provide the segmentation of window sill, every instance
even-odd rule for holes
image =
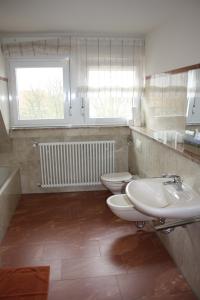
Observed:
[[[128,127],[128,125],[126,124],[99,124],[97,125],[77,125],[53,126],[33,126],[29,127],[27,126],[21,127],[23,126],[16,127],[18,126],[12,127],[11,127],[10,131],[21,130],[32,130],[55,129],[73,129],[90,128],[105,128],[122,127]]]

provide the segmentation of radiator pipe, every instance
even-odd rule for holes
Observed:
[[[39,143],[38,142],[34,142],[32,146],[35,148],[37,147]]]

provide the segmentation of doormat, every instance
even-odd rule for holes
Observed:
[[[50,267],[48,266],[41,266],[37,267],[32,267],[10,268],[0,269],[0,300],[4,300],[8,299],[13,300],[17,300],[21,299],[26,300],[47,300],[48,298],[49,277]]]

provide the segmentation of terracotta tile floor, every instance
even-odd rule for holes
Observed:
[[[76,300],[83,299],[94,300],[117,299],[132,300],[192,300],[196,299],[183,277],[154,233],[146,228],[146,231],[138,231],[132,222],[126,222],[115,217],[107,207],[105,201],[109,193],[105,191],[99,192],[90,192],[34,195],[24,195],[18,207],[5,237],[0,247],[0,262],[3,267],[20,266],[50,265],[51,270],[49,296],[49,300]]]

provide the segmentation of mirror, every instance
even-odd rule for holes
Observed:
[[[200,69],[198,69],[194,70],[188,71],[188,75],[187,94],[187,101],[188,99],[186,118],[186,125],[200,124]]]
[[[146,80],[145,92],[142,103],[142,110],[144,117],[144,126],[150,133],[153,138],[173,148],[194,160],[194,157],[200,163],[200,64],[186,67],[147,77]]]

